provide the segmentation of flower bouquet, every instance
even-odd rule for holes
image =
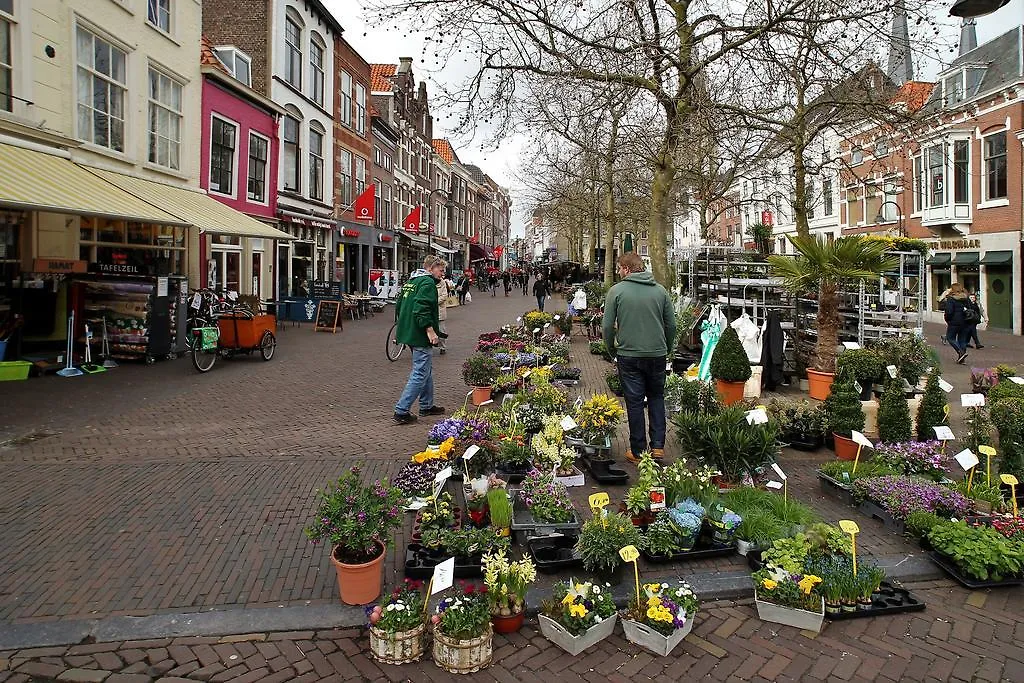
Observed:
[[[575,656],[612,634],[618,617],[609,585],[601,586],[591,582],[579,583],[572,579],[566,582],[559,582],[553,586],[551,599],[542,604],[539,617],[542,634],[571,655]]]
[[[683,581],[673,585],[666,583],[654,583],[646,584],[641,587],[642,593],[625,613],[623,619],[623,625],[626,636],[629,640],[660,656],[667,656],[690,632],[700,603],[692,588]]]
[[[616,400],[605,394],[597,394],[582,403],[573,416],[577,426],[573,433],[573,437],[580,440],[572,445],[581,446],[595,446],[601,448],[608,448],[610,437],[614,435],[621,420],[625,414],[624,410]]]
[[[755,602],[760,619],[816,632],[820,632],[824,619],[824,601],[816,587],[823,581],[820,577],[810,574],[795,574],[780,568],[767,568],[752,574],[755,590]]]
[[[422,582],[406,579],[404,583],[376,605],[367,609],[370,626],[370,648],[372,657],[382,663],[399,665],[419,660],[425,649],[425,627],[424,600],[421,592]]]
[[[483,559],[484,578],[491,607],[492,623],[497,633],[513,633],[521,628],[525,614],[525,598],[528,587],[536,580],[536,568],[531,559],[527,558],[511,562],[503,549],[495,553],[485,555]]]
[[[492,637],[491,614],[487,592],[477,592],[471,584],[464,588],[462,595],[442,599],[437,606],[435,614],[431,618],[434,628],[433,658],[437,665],[450,673],[461,674],[474,672],[489,665],[492,657]]]

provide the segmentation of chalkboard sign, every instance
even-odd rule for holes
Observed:
[[[338,323],[341,304],[341,301],[321,300],[318,304],[315,322],[315,331],[330,331],[335,334]]]
[[[311,289],[313,298],[329,298],[340,299],[342,294],[342,287],[340,282],[313,281]]]

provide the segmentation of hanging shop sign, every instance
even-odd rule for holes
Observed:
[[[37,273],[83,273],[87,272],[87,262],[83,260],[55,259],[33,259],[33,265],[32,272]]]
[[[389,243],[393,241],[392,235],[382,234],[378,234],[378,241],[385,243]]]
[[[773,226],[773,216],[771,211],[766,210],[761,212],[761,221],[763,225],[769,226]]]

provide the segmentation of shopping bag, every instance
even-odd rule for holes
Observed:
[[[467,292],[465,298],[465,302],[468,304],[472,302],[472,296],[470,292]]]

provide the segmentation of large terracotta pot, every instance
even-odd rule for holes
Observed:
[[[492,615],[492,622],[493,628],[496,633],[507,634],[519,631],[523,624],[526,612],[522,610],[516,614],[510,616]]]
[[[808,369],[807,373],[809,385],[809,394],[811,398],[824,401],[831,394],[831,388],[834,378],[834,374]]]
[[[372,602],[378,598],[381,592],[382,580],[382,567],[386,552],[385,546],[378,543],[380,554],[374,559],[364,564],[344,564],[336,558],[339,545],[332,549],[331,560],[336,569],[341,601],[349,605],[363,605]]]
[[[745,382],[730,382],[722,380],[716,380],[716,387],[717,391],[722,398],[724,404],[728,406],[742,401],[744,397],[744,392]]]
[[[835,451],[838,459],[843,460],[852,461],[856,459],[858,448],[857,443],[851,439],[842,436],[837,434],[833,433],[835,444]]]
[[[488,386],[489,387],[473,387],[472,400],[471,398],[473,406],[478,406],[491,399],[492,391],[492,387]]]

